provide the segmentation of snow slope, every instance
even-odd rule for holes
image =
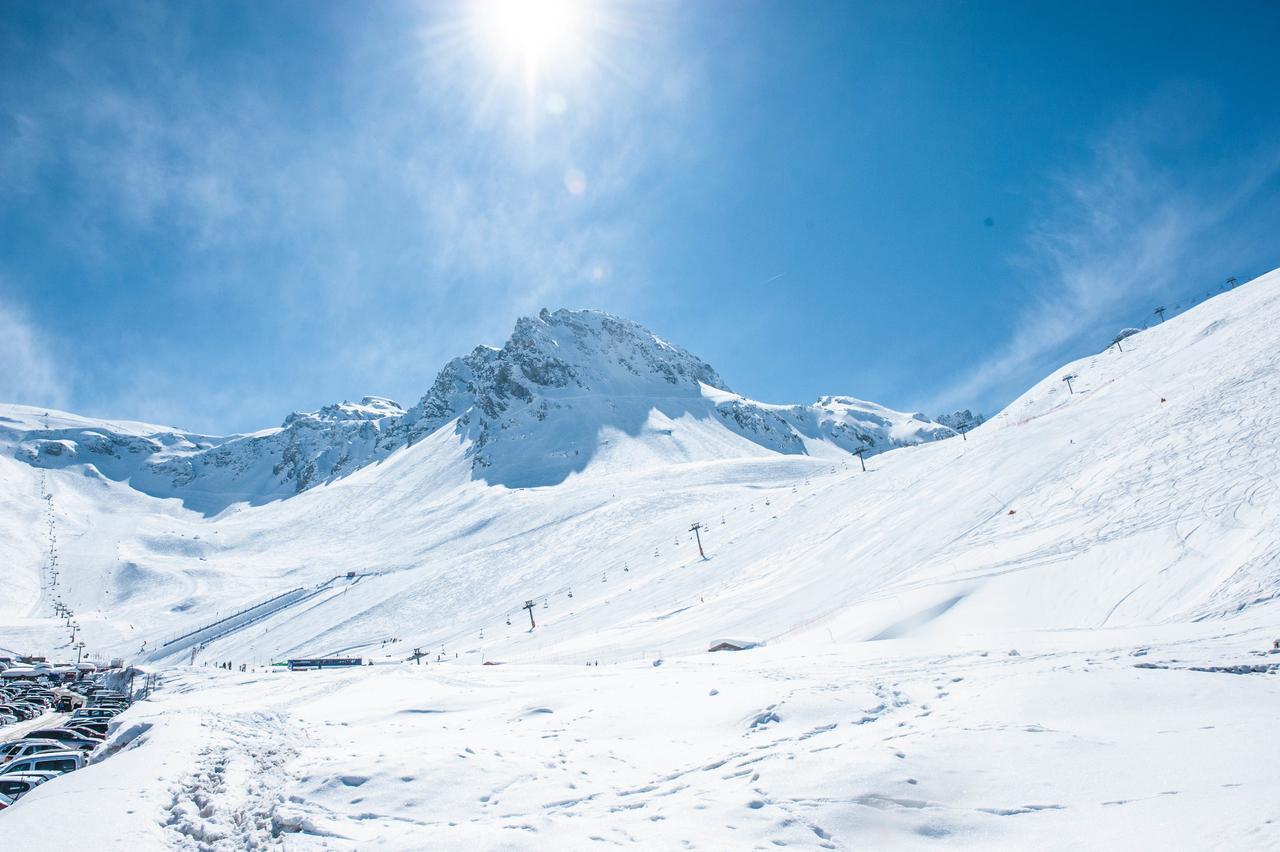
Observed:
[[[1194,671],[1214,663],[1263,660],[1249,653],[1258,633],[1227,635],[1205,623],[1177,632],[1110,630],[986,637],[941,648],[915,640],[809,645],[608,666],[380,666],[340,672],[279,673],[184,669],[169,675],[153,700],[135,706],[115,724],[118,755],[44,787],[0,816],[0,832],[48,841],[28,848],[161,849],[585,849],[620,845],[648,849],[831,848],[1101,849],[1273,849],[1280,846],[1277,765],[1280,740],[1272,735],[1280,677]],[[67,811],[106,819],[58,820]]]
[[[508,488],[475,476],[465,457],[496,453],[480,470],[504,469],[496,442],[521,448],[544,439],[521,432],[529,407],[508,401],[480,450],[460,444],[457,428],[440,428],[386,458],[286,499],[205,516],[175,499],[156,500],[83,464],[46,471],[58,522],[64,598],[78,612],[93,649],[137,651],[266,597],[353,571],[370,576],[326,604],[282,614],[213,644],[220,658],[266,659],[280,654],[380,647],[388,639],[486,658],[559,660],[698,651],[716,634],[779,639],[812,631],[842,639],[955,634],[1001,627],[1033,629],[1139,625],[1222,617],[1274,598],[1277,551],[1276,324],[1280,310],[1274,274],[1215,298],[1110,350],[1063,367],[967,437],[875,455],[866,474],[848,457],[777,453],[724,428],[694,402],[725,411],[728,392],[708,392],[700,362],[680,360],[670,369],[685,394],[679,407],[650,406],[643,423],[601,428],[590,467],[549,488]],[[36,468],[0,455],[4,485],[15,497],[3,526],[25,595],[9,607],[8,617],[30,615],[38,550],[31,546]],[[629,374],[624,365],[564,357],[541,372],[565,377],[533,406],[553,419],[575,383],[608,388]],[[530,637],[521,604],[535,599],[541,627]],[[710,560],[699,560],[689,527],[699,521]],[[1072,396],[1058,378],[1068,370],[1079,375]],[[537,352],[563,351],[538,337]]]
[[[166,665],[191,659],[192,643],[163,641],[300,586],[316,594],[195,649],[197,667],[172,674],[167,695],[131,713],[154,728],[110,764],[60,783],[3,818],[39,820],[67,793],[97,803],[114,794],[103,773],[138,779],[159,753],[175,757],[160,777],[137,780],[139,808],[118,834],[142,849],[202,837],[210,848],[244,848],[245,836],[312,848],[420,847],[424,832],[443,848],[581,848],[605,841],[726,848],[782,843],[843,848],[873,844],[1035,848],[1111,845],[1264,848],[1277,845],[1274,710],[1280,680],[1268,671],[1280,580],[1280,273],[1271,273],[1054,373],[964,439],[933,442],[874,455],[865,474],[831,436],[871,407],[833,400],[804,415],[757,404],[808,452],[792,452],[733,417],[735,397],[693,362],[651,343],[676,377],[664,402],[616,414],[574,382],[616,394],[626,366],[578,356],[571,327],[548,315],[529,337],[538,394],[509,390],[465,424],[460,416],[380,459],[281,500],[233,504],[214,514],[71,464],[44,470],[58,531],[62,587],[93,648],[130,651]],[[33,602],[40,549],[40,468],[0,453],[1,537],[27,598],[0,613],[2,644],[46,647],[63,635]],[[587,461],[547,462],[520,488],[510,458],[548,459],[533,424],[544,409],[548,420],[588,416],[602,424]],[[205,661],[267,662],[285,655],[349,652],[383,663],[402,661],[420,647],[430,663],[321,674],[213,673]],[[458,367],[437,397],[456,410],[478,388],[504,388],[502,358],[480,354],[468,379]],[[722,635],[767,641],[765,649],[707,656],[707,643]],[[708,558],[701,559],[689,527],[697,521]],[[1245,664],[1261,668],[1244,676],[1211,670]],[[505,376],[524,376],[518,345]]]

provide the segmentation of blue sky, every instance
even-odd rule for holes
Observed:
[[[1280,4],[1258,3],[656,2],[561,0],[534,63],[526,26],[511,33],[477,3],[122,3],[73,5],[9,0],[0,5],[0,332],[6,356],[0,399],[223,433],[277,425],[288,412],[373,393],[416,402],[447,358],[505,338],[517,316],[545,307],[596,307],[634,318],[710,361],[738,392],[771,402],[804,402],[824,393],[851,394],[907,410],[997,409],[1065,360],[1100,348],[1122,326],[1140,324],[1156,304],[1184,302],[1234,275],[1247,279],[1280,263]]]

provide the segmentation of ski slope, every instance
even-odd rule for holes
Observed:
[[[839,640],[961,634],[990,629],[1088,628],[1183,622],[1222,617],[1269,600],[1277,593],[1277,416],[1276,275],[1213,299],[1100,354],[1064,366],[963,440],[952,439],[873,456],[866,473],[847,454],[723,456],[730,433],[704,417],[672,422],[655,409],[640,436],[602,434],[594,465],[553,487],[509,489],[472,478],[456,435],[448,428],[338,480],[260,507],[240,503],[211,518],[76,467],[45,471],[58,521],[63,598],[76,610],[91,648],[129,653],[268,596],[351,572],[376,574],[343,595],[343,605],[229,635],[208,648],[219,659],[266,660],[287,650],[320,653],[388,639],[478,658],[557,661],[698,652],[716,635],[741,635],[777,641],[814,632]],[[41,646],[57,640],[39,632],[36,571],[37,469],[0,455],[6,498],[5,547],[18,567],[7,632]],[[693,460],[657,465],[668,428],[683,435]],[[708,560],[700,560],[689,527],[701,521]],[[523,602],[533,599],[539,628],[530,635]],[[1077,373],[1072,395],[1059,377]]]
[[[119,724],[120,756],[44,790],[3,818],[21,829],[67,805],[132,810],[110,833],[85,825],[82,843],[118,848],[287,846],[301,848],[476,848],[867,846],[1007,848],[1150,847],[1276,848],[1280,830],[1273,713],[1280,690],[1273,641],[1280,573],[1280,276],[1275,271],[1053,373],[969,435],[855,459],[828,440],[787,454],[742,437],[688,405],[650,407],[641,426],[599,427],[590,461],[553,484],[512,488],[477,475],[466,436],[446,426],[356,470],[279,500],[235,502],[213,515],[177,496],[161,499],[76,464],[43,470],[0,453],[1,534],[18,595],[0,605],[2,644],[55,649],[66,634],[47,614],[39,580],[44,492],[56,513],[61,587],[92,647],[175,666],[162,695]],[[318,591],[174,654],[155,652],[160,642],[299,587]],[[264,665],[285,656],[352,653],[385,665],[344,672],[273,674]],[[728,636],[766,643],[751,652],[707,655],[710,641]],[[249,664],[243,675],[200,666],[217,660]],[[727,391],[700,390],[717,407]],[[689,528],[699,522],[704,559]],[[427,665],[403,663],[418,648]]]

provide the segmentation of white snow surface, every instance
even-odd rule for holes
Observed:
[[[1271,647],[1280,585],[1280,273],[1271,273],[1053,373],[966,438],[920,443],[931,424],[841,396],[798,409],[743,401],[694,356],[605,314],[559,312],[523,322],[504,349],[481,349],[445,368],[431,393],[410,410],[381,399],[309,416],[253,438],[215,439],[139,424],[107,424],[6,405],[0,412],[0,539],[13,595],[0,600],[0,645],[53,650],[67,641],[40,586],[48,511],[55,513],[61,596],[75,611],[91,649],[167,666],[164,688],[116,723],[118,755],[39,790],[0,816],[0,831],[38,831],[66,807],[112,815],[74,826],[75,843],[108,848],[583,848],[610,844],[660,848],[967,846],[975,848],[1264,848],[1280,846],[1275,708],[1280,688]],[[128,454],[171,458],[280,436],[299,423],[353,423],[362,462],[284,490],[269,468],[158,489]],[[269,672],[271,660],[335,653],[380,663],[347,672]],[[884,419],[864,472],[841,438]],[[708,655],[710,640],[748,635],[766,647]],[[99,464],[86,431],[113,443]],[[251,666],[243,675],[201,665],[226,660]],[[181,634],[275,599],[184,639]],[[223,488],[204,502],[182,488]],[[41,440],[74,443],[52,456]]]

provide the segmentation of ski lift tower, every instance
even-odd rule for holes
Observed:
[[[1061,379],[1067,384],[1070,394],[1073,395],[1074,391],[1072,385],[1072,381],[1078,378],[1078,374],[1068,374]]]
[[[697,543],[700,555],[703,560],[707,559],[700,540],[700,530],[703,528],[701,522],[696,522],[691,526],[690,531],[694,533]]]

